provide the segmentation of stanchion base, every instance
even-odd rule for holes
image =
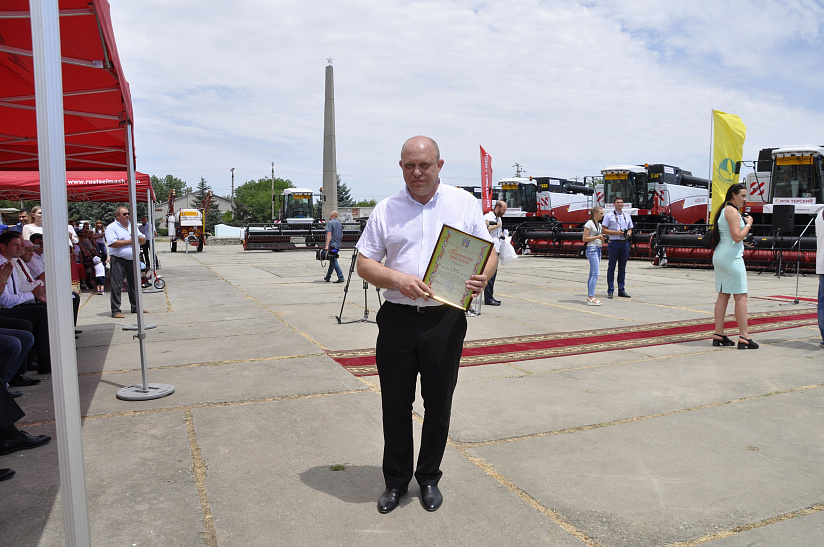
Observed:
[[[165,290],[152,287],[146,287],[148,288],[143,288],[142,291],[144,294],[149,293],[154,293],[165,292]]]
[[[175,386],[168,384],[148,383],[148,391],[144,391],[142,383],[125,387],[118,390],[116,395],[118,399],[129,401],[139,401],[157,399],[173,394],[175,391]]]
[[[131,325],[127,325],[122,327],[122,330],[127,331],[137,331],[139,328],[137,324],[133,324]],[[157,327],[157,325],[155,324],[149,323],[145,323],[144,325],[144,329],[152,329]]]

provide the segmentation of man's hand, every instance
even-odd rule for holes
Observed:
[[[33,297],[34,295],[35,300],[42,302],[46,302],[46,292],[45,287],[39,285],[32,290]]]
[[[0,285],[5,285],[11,276],[13,272],[13,264],[10,262],[4,262],[0,267]]]
[[[413,300],[420,298],[423,298],[426,302],[432,293],[431,288],[425,284],[422,280],[413,275],[396,272],[395,281],[395,288],[399,290],[404,296]]]
[[[474,294],[478,295],[483,292],[488,282],[488,278],[484,273],[480,274],[473,275],[470,279],[466,281],[466,289],[472,291]]]

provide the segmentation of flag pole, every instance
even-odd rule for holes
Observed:
[[[709,156],[709,175],[708,177],[710,182],[709,187],[709,192],[707,210],[707,225],[711,227],[713,220],[711,217],[713,196],[714,192],[713,175],[713,168],[712,164],[713,158],[713,146],[714,124],[714,110],[711,108],[711,123]]]

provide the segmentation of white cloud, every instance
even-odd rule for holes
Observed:
[[[319,188],[322,174],[324,75],[327,56],[334,58],[338,172],[357,198],[381,198],[395,192],[401,183],[397,163],[400,146],[409,135],[423,133],[438,139],[445,161],[443,177],[449,183],[476,184],[479,179],[479,143],[492,154],[496,176],[510,176],[517,161],[531,174],[570,177],[598,174],[607,163],[669,162],[706,176],[709,153],[710,113],[713,108],[738,114],[749,128],[745,156],[754,158],[759,148],[801,142],[823,142],[820,80],[824,7],[811,0],[670,3],[646,0],[570,2],[560,1],[473,2],[468,0],[410,2],[401,0],[317,2],[243,0],[230,4],[213,1],[110,1],[118,47],[134,99],[138,170],[162,176],[169,172],[194,184],[202,174],[219,194],[229,193],[230,167],[236,167],[236,183],[269,175],[272,160],[277,172],[300,186]]]

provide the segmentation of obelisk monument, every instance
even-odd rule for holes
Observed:
[[[335,124],[334,88],[332,60],[330,57],[329,64],[326,68],[325,79],[324,139],[323,150],[323,198],[322,211],[324,220],[329,219],[330,213],[337,208],[337,182],[336,159]]]

